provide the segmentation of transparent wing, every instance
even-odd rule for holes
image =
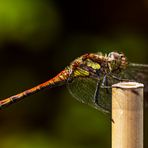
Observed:
[[[104,112],[110,112],[111,108],[111,88],[107,89],[99,87],[99,97],[97,98],[98,100],[98,106],[95,102],[94,104],[94,97],[96,89],[97,83],[98,80],[96,79],[84,77],[80,77],[75,79],[74,78],[73,82],[68,84],[68,87],[69,91],[72,95],[75,98],[79,101],[83,103],[87,104],[95,108]]]
[[[122,77],[130,80],[135,80],[133,81],[139,82],[144,84],[144,93],[145,103],[145,107],[148,107],[148,65],[144,64],[142,64],[130,63],[127,69],[122,73]]]
[[[78,77],[80,78],[75,78],[72,82],[67,84],[69,91],[72,95],[75,98],[79,101],[83,103],[87,104],[95,108],[104,112],[110,112],[111,110],[111,88],[108,88],[108,89],[100,87],[99,90],[98,104],[94,103],[94,97],[96,89],[97,83],[100,80],[87,77]],[[116,75],[116,76],[121,78],[135,81],[143,83],[145,86],[145,96],[148,96],[148,65],[130,63],[128,67],[128,68],[118,75]],[[111,85],[119,82],[119,81],[111,77],[107,77],[107,86],[113,86]]]
[[[122,77],[127,79],[132,80],[143,83],[145,87],[144,89],[147,94],[148,92],[148,65],[144,64],[142,64],[130,63],[127,69],[123,72],[122,71],[122,75],[121,73]]]

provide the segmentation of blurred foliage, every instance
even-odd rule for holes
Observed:
[[[5,42],[5,40],[19,41],[22,45],[29,46],[25,49],[31,50],[35,49],[36,50],[43,50],[42,46],[49,46],[54,40],[56,38],[61,26],[60,19],[60,17],[56,8],[52,3],[50,0],[48,5],[47,2],[38,0],[6,0],[4,1],[0,1],[0,30],[1,34],[0,35],[0,43]]]
[[[148,24],[147,16],[148,12],[147,8],[148,4],[144,1],[125,1],[121,2],[113,1],[77,1],[39,0],[0,0],[0,65],[1,69],[0,76],[0,89],[1,99],[12,95],[34,86],[51,78],[59,72],[74,59],[84,53],[101,51],[107,53],[115,50],[124,52],[130,61],[144,63],[148,62],[147,52],[148,46],[147,28]],[[29,97],[25,100],[9,107],[1,111],[0,118],[0,136],[1,148],[30,148],[34,147],[39,148],[89,148],[95,148],[99,147],[109,148],[111,143],[110,138],[110,117],[78,102],[69,95],[65,87],[44,91]],[[145,137],[148,137],[148,127],[147,108],[145,114]],[[146,148],[148,146],[147,142],[144,143]]]

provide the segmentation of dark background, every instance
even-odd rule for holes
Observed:
[[[100,51],[106,53],[113,51],[121,51],[125,53],[130,61],[141,63],[148,63],[148,2],[145,0],[129,0],[119,1],[115,0],[109,1],[110,0],[99,1],[95,0],[89,1],[80,1],[74,0],[70,1],[50,0],[1,0],[0,3],[0,98],[2,99],[32,87],[53,77],[74,59],[82,54],[90,52],[96,52]],[[109,148],[111,144],[110,135],[110,119],[105,115],[90,107],[76,101],[68,92],[65,86],[43,91],[27,98],[23,101],[9,107],[1,111],[0,116],[0,148],[66,148],[64,147],[73,148],[95,148],[100,147]],[[148,138],[147,113],[145,110],[145,139]],[[145,147],[148,145],[145,140]]]

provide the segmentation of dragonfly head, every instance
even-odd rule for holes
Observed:
[[[115,70],[120,71],[122,71],[120,70],[126,69],[126,68],[128,64],[126,56],[122,53],[114,52],[112,52],[108,54],[108,57],[109,67],[111,71],[117,71]]]

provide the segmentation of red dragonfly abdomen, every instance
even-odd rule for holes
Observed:
[[[62,71],[58,74],[58,75],[51,79],[47,81],[32,88],[24,91],[18,94],[7,98],[0,101],[0,109],[4,107],[19,101],[23,99],[25,97],[35,93],[43,89],[48,87],[50,88],[58,86],[65,84],[65,83],[69,77],[70,73],[69,75],[69,71],[70,70],[66,69]]]

